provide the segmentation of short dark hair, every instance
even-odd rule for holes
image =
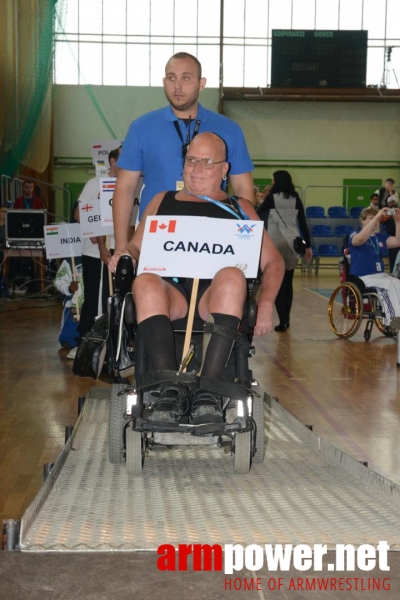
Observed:
[[[24,179],[22,183],[22,185],[27,184],[34,184],[33,180],[29,179]]]
[[[186,52],[179,52],[175,54],[168,60],[166,67],[172,59],[190,59],[194,61],[198,68],[199,80],[202,76],[202,67],[200,61],[194,56]]]
[[[378,197],[379,199],[379,194],[377,193],[373,193],[374,194],[371,194],[370,199],[371,201],[374,197]]]
[[[395,183],[394,179],[390,178],[389,178],[385,180],[385,184],[387,182],[391,182],[393,184]]]
[[[108,155],[109,164],[111,164],[110,161],[110,159],[118,160],[120,152],[120,148],[123,146],[119,146],[118,148],[110,151]]]

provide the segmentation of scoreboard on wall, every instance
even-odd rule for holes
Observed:
[[[272,66],[271,87],[336,87],[358,88],[366,86],[366,76],[368,31],[359,31],[295,30],[272,30]]]

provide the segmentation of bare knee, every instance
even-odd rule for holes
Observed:
[[[231,291],[235,291],[237,294],[242,295],[244,300],[246,293],[246,279],[242,271],[235,267],[225,267],[219,271],[215,276],[213,282],[216,286],[224,288],[228,287],[231,288]]]
[[[165,290],[162,279],[157,275],[143,273],[136,277],[132,285],[132,292],[135,303],[139,303],[144,299],[150,300],[153,297],[159,297],[164,294],[165,294]]]

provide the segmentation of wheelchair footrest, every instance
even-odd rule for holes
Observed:
[[[196,425],[148,421],[142,418],[138,418],[133,421],[133,430],[140,432],[184,433],[188,433],[193,436],[212,435],[218,436],[223,435],[228,435],[236,433],[240,433],[254,429],[254,421],[250,418],[246,418],[237,419],[231,423],[212,423]]]

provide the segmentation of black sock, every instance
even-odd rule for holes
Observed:
[[[154,370],[177,370],[175,354],[175,341],[173,329],[170,321],[168,317],[164,315],[156,315],[146,319],[138,324],[138,328],[139,334]]]
[[[201,376],[216,378],[221,378],[225,369],[227,363],[229,359],[234,342],[234,340],[214,332],[212,334],[209,342],[201,371]],[[236,332],[240,323],[240,319],[234,316],[220,313],[210,313],[214,320],[214,324],[225,327],[232,330],[232,335]]]

